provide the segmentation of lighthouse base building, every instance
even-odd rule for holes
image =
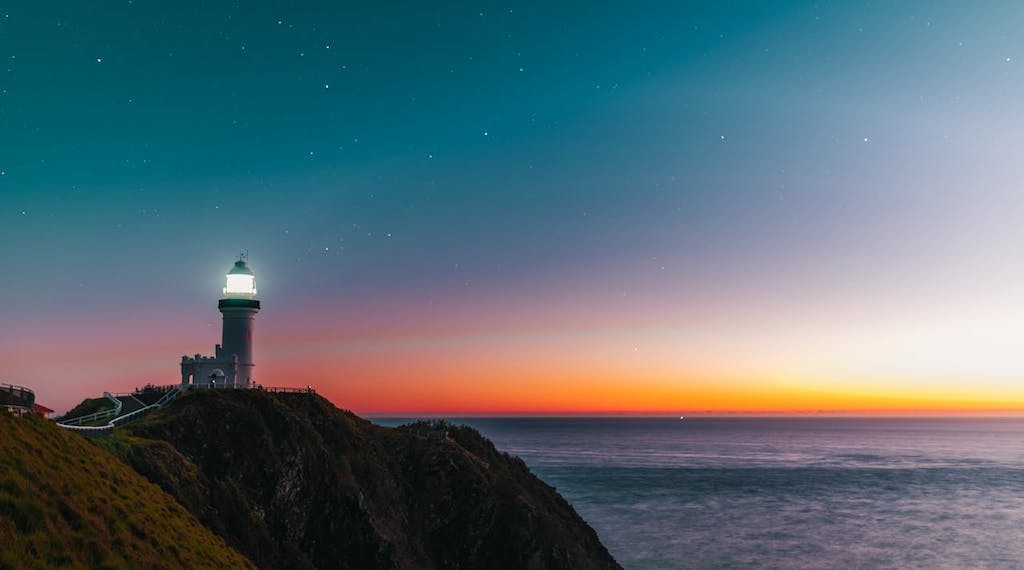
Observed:
[[[192,356],[182,356],[181,367],[181,384],[183,389],[192,386],[199,387],[224,388],[248,388],[253,386],[253,379],[251,373],[252,365],[240,365],[237,354],[226,355],[221,344],[215,345],[214,356],[203,356],[199,354]]]
[[[229,388],[249,388],[254,386],[253,332],[255,316],[260,311],[260,302],[256,298],[254,275],[247,265],[243,255],[228,274],[223,298],[219,300],[218,307],[223,316],[222,343],[215,346],[214,356],[181,356],[181,390],[194,387]]]

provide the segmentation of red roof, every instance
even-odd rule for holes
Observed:
[[[54,412],[54,410],[40,404],[34,402],[33,407],[33,412],[43,414],[50,414]]]

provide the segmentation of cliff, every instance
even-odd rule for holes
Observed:
[[[0,409],[0,569],[65,567],[86,568],[247,568],[253,565],[207,528],[170,496],[113,456],[86,439],[58,428],[54,423],[32,414],[19,419]]]
[[[619,568],[592,530],[555,490],[534,476],[522,461],[501,452],[473,429],[438,423],[420,423],[396,429],[376,426],[312,394],[274,394],[262,392],[198,390],[183,395],[166,407],[101,443],[173,497],[226,542],[263,568]]]

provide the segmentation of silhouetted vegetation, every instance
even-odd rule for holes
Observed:
[[[136,389],[132,395],[145,405],[152,405],[161,399],[168,391],[169,387],[162,387],[154,386],[150,384]]]

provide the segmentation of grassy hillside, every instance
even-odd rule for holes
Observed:
[[[247,568],[252,566],[249,561],[228,546],[167,494],[106,451],[81,436],[64,431],[36,414],[18,419],[0,410],[0,569],[63,567],[90,568]]]

